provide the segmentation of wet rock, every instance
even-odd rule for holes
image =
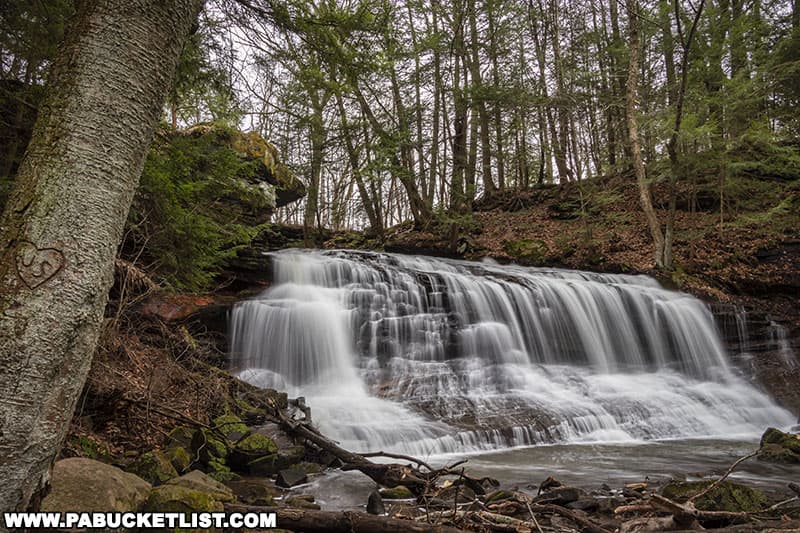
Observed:
[[[253,433],[261,434],[270,438],[279,449],[290,448],[296,446],[296,444],[292,438],[275,423],[265,423],[253,429]]]
[[[141,455],[139,458],[126,468],[126,470],[138,476],[154,486],[160,485],[171,479],[178,477],[178,473],[176,469],[173,465],[168,454],[159,450],[154,450]]]
[[[236,480],[231,481],[226,484],[233,492],[237,499],[243,503],[253,505],[270,506],[274,504],[273,498],[282,495],[279,490],[263,481],[249,480]]]
[[[413,493],[405,486],[396,486],[398,487],[390,488],[380,489],[379,493],[383,499],[413,499],[414,497]]]
[[[307,474],[301,470],[287,469],[279,471],[276,483],[280,487],[290,488],[307,482]]]
[[[137,476],[123,471],[119,468],[86,458],[68,458],[55,463],[51,478],[51,491],[44,499],[41,506],[41,511],[80,512],[91,512],[100,509],[111,512],[130,512],[139,510],[147,500],[152,486]]]
[[[563,486],[563,484],[552,476],[548,476],[538,487],[538,490],[540,494],[543,492],[550,490],[554,488]]]
[[[766,508],[768,500],[762,491],[729,481],[724,481],[709,493],[694,502],[696,507],[701,510],[739,512],[754,512]],[[681,482],[673,480],[662,489],[662,496],[681,503],[708,487],[714,481]]]
[[[366,508],[367,513],[375,515],[382,515],[386,514],[385,507],[381,495],[378,491],[372,491],[369,496]]]
[[[786,433],[774,428],[768,428],[762,436],[760,452],[757,458],[762,461],[784,464],[800,464],[800,435]]]
[[[171,480],[165,484],[168,485],[182,487],[204,493],[221,502],[232,502],[236,500],[232,489],[221,483],[213,479],[209,476],[197,470],[195,470],[189,473]]]
[[[584,495],[582,490],[572,487],[566,487],[563,486],[554,488],[534,498],[534,502],[543,504],[548,503],[563,506],[578,500]]]

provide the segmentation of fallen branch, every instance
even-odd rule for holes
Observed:
[[[702,497],[709,493],[719,486],[723,481],[728,478],[740,463],[759,454],[761,450],[757,450],[741,458],[734,462],[722,476],[713,483],[700,492],[691,497],[687,501],[687,503],[692,503]]]
[[[434,469],[427,463],[416,458],[406,455],[387,452],[380,451],[378,452],[372,452],[359,454],[363,457],[387,457],[397,459],[407,460],[415,463],[426,468],[430,471],[434,471]]]
[[[302,531],[306,533],[464,533],[464,530],[448,526],[423,523],[367,514],[362,512],[348,511],[336,512],[276,507],[266,507],[238,504],[225,504],[225,511],[242,513],[253,512],[274,512],[277,516],[277,526],[294,531]]]

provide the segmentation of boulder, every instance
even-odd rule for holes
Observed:
[[[229,453],[229,444],[218,435],[204,427],[195,431],[191,443],[191,453],[193,457],[198,458],[202,464],[207,465],[214,461],[224,463]]]
[[[41,506],[41,511],[80,512],[103,511],[110,512],[132,512],[140,509],[147,500],[151,485],[137,476],[110,465],[89,459],[81,458],[68,458],[55,463],[51,479],[51,491],[44,499]]]
[[[191,464],[191,457],[188,451],[182,446],[175,446],[166,450],[166,453],[172,465],[179,475],[187,471]]]
[[[169,447],[178,446],[184,447],[185,449],[189,449],[195,432],[193,429],[185,426],[179,426],[170,431],[168,437],[167,444]]]
[[[800,464],[800,435],[786,433],[774,428],[768,428],[762,436],[760,452],[758,456],[758,460],[769,462],[784,464]]]
[[[216,430],[225,435],[228,440],[235,443],[250,433],[248,426],[237,416],[231,414],[227,414],[218,417],[213,420],[213,424]]]
[[[207,494],[216,500],[222,502],[231,502],[235,501],[234,493],[231,488],[213,479],[209,476],[197,470],[193,470],[187,474],[173,479],[165,483],[168,485],[182,487]]]
[[[280,487],[290,488],[307,482],[307,474],[301,470],[287,469],[279,471],[276,483]]]
[[[701,510],[714,511],[743,512],[755,512],[765,508],[768,504],[768,500],[762,491],[729,481],[724,481],[713,490],[694,502],[696,507]],[[672,481],[665,486],[662,491],[662,496],[683,503],[689,498],[707,488],[714,481],[704,481],[688,482]]]
[[[152,490],[143,510],[150,512],[176,512],[180,513],[203,512],[221,512],[225,510],[222,502],[214,498],[209,494],[182,486],[166,484]]]
[[[231,453],[229,462],[234,468],[241,469],[246,468],[249,463],[261,457],[275,455],[278,449],[273,440],[265,435],[253,433],[237,442]]]
[[[563,506],[578,500],[585,494],[578,488],[563,486],[561,486],[547,491],[534,498],[533,502],[546,504],[547,503]]]
[[[179,475],[168,454],[159,450],[153,450],[142,455],[126,468],[127,471],[135,474],[149,483],[154,486],[160,485],[173,478],[175,478]]]
[[[305,448],[302,446],[292,446],[292,447],[280,449],[275,454],[258,458],[248,463],[247,468],[250,474],[258,476],[270,476],[275,475],[281,470],[289,468],[290,466],[302,461],[305,455]]]

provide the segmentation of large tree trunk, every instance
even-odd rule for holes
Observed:
[[[35,506],[49,478],[49,469],[63,441],[94,352],[113,275],[113,262],[146,153],[184,42],[201,6],[200,0],[107,0],[79,2],[75,21],[51,73],[49,94],[42,105],[29,149],[17,175],[15,188],[0,223],[0,480],[0,511],[22,510]]]

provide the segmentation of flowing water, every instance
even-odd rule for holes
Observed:
[[[258,297],[235,305],[229,322],[232,364],[239,376],[256,385],[289,391],[290,396],[305,395],[319,429],[349,449],[396,451],[426,457],[456,453],[493,452],[521,446],[549,443],[577,446],[627,446],[669,439],[717,439],[753,441],[769,426],[789,427],[795,420],[736,369],[723,348],[709,308],[691,296],[661,288],[655,280],[644,276],[602,274],[352,251],[290,251],[273,254],[274,285]],[[498,461],[513,461],[514,452],[500,452]]]

